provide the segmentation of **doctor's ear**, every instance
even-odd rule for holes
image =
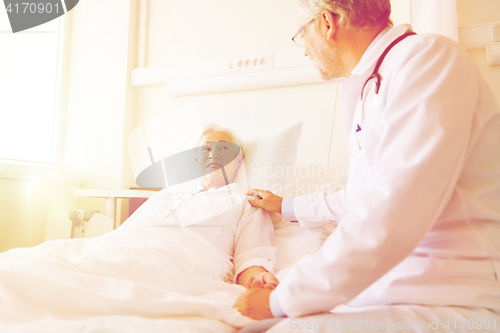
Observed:
[[[321,18],[320,23],[321,25],[320,30],[325,37],[329,40],[333,39],[333,37],[337,31],[337,27],[338,21],[340,17],[338,14],[335,14],[327,10],[324,10],[321,14]]]

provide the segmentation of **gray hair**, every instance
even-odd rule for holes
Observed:
[[[301,9],[307,17],[307,22],[319,16],[324,9],[340,16],[339,24],[346,28],[357,28],[362,29],[381,25],[392,26],[393,24],[390,18],[391,10],[390,0],[299,0]]]
[[[240,148],[240,153],[244,156],[243,141],[235,134],[234,130],[227,128],[221,127],[220,125],[216,124],[210,124],[203,129],[203,132],[199,138],[198,142],[202,141],[203,140],[205,135],[212,132],[223,132],[229,135],[233,140],[233,142],[237,144]]]

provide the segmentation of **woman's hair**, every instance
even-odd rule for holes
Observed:
[[[391,10],[390,0],[300,0],[301,9],[307,17],[307,21],[312,20],[320,15],[323,10],[327,10],[340,16],[339,24],[346,28],[356,28],[360,29],[372,27],[382,24],[388,26],[392,26],[393,24],[390,18]]]
[[[233,142],[237,144],[240,148],[240,152],[244,157],[244,153],[243,144],[240,138],[235,134],[234,130],[228,128],[224,128],[217,124],[210,124],[204,128],[202,135],[200,136],[198,141],[200,142],[204,142],[204,136],[209,133],[212,132],[223,132],[229,135],[233,140]]]

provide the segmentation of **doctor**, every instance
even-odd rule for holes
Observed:
[[[251,205],[283,213],[285,220],[325,223],[340,221],[339,226],[315,255],[300,260],[276,289],[249,289],[241,296],[234,306],[243,314],[256,319],[286,316],[297,317],[318,313],[356,321],[361,318],[390,319],[419,318],[426,329],[429,320],[439,320],[440,324],[459,318],[483,320],[473,325],[496,321],[496,331],[500,327],[500,113],[489,88],[466,51],[452,41],[442,36],[413,34],[409,25],[392,27],[389,0],[300,0],[300,6],[303,25],[293,38],[305,51],[325,80],[347,77],[342,83],[342,109],[346,134],[350,152],[350,170],[347,188],[334,194],[318,193],[284,199],[268,191],[252,190],[259,199],[250,201]]]

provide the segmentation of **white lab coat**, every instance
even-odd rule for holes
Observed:
[[[337,220],[340,224],[316,255],[300,260],[273,293],[285,314],[295,316],[328,311],[341,304],[356,306],[391,304],[449,305],[486,308],[500,311],[500,171],[500,114],[490,90],[466,51],[450,40],[437,35],[420,35],[407,37],[390,51],[380,69],[382,81],[377,104],[373,87],[368,88],[363,117],[359,120],[361,88],[372,72],[378,58],[389,44],[410,27],[404,25],[384,30],[369,47],[350,77],[342,83],[342,111],[351,157],[347,189],[330,195],[323,193],[294,197],[294,211],[299,222],[326,223]],[[356,138],[355,131],[359,123],[362,129]]]

